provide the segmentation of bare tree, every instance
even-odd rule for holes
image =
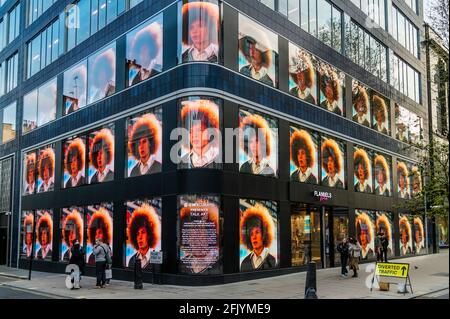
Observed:
[[[429,10],[426,14],[426,16],[430,22],[430,24],[433,28],[442,38],[446,47],[449,48],[449,0],[430,0]]]

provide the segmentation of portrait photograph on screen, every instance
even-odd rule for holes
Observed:
[[[365,126],[371,127],[371,110],[369,96],[368,91],[368,87],[358,81],[354,80],[353,79],[352,100],[352,111],[353,121]]]
[[[374,180],[375,194],[382,196],[392,196],[392,173],[391,175],[392,160],[390,157],[380,154],[374,153],[373,160],[374,176]]]
[[[213,98],[201,97],[190,97],[185,99],[180,100],[179,126],[189,132],[189,138],[185,139],[186,143],[183,143],[180,155],[181,162],[177,165],[179,169],[205,168],[218,169],[222,168],[222,161],[221,120],[221,100]]]
[[[410,187],[410,172],[409,165],[402,161],[397,161],[397,180],[398,186],[397,184],[398,197],[404,199],[409,199],[411,198]]]
[[[345,147],[344,143],[329,137],[323,136],[321,138],[322,141],[321,146],[321,158],[322,176],[321,178],[323,186],[345,189],[346,185],[345,181],[346,173],[345,167],[346,163],[345,158]]]
[[[89,165],[88,172],[89,184],[108,182],[114,180],[114,149],[115,151],[114,142],[114,125],[111,124],[103,128],[92,132],[88,135],[89,151]]]
[[[366,193],[372,193],[373,189],[372,159],[372,152],[365,149],[361,147],[354,147],[354,188],[355,192]]]
[[[179,248],[178,264],[180,273],[194,275],[201,275],[222,274],[220,234],[221,229],[220,206],[220,197],[216,196],[200,195],[183,195],[178,197],[178,236],[179,240],[178,244]]]
[[[63,208],[61,211],[61,221],[60,225],[61,231],[60,261],[69,261],[72,254],[72,248],[75,241],[78,241],[80,247],[84,247],[84,211],[83,207],[75,207]]]
[[[36,235],[35,248],[35,258],[43,260],[52,260],[52,250],[53,228],[53,210],[36,210],[36,230],[35,237]]]
[[[411,174],[410,178],[411,184],[411,195],[412,197],[416,197],[420,195],[422,191],[422,177],[421,172],[419,167],[413,165],[411,168]]]
[[[315,56],[303,49],[289,42],[289,90],[290,94],[308,103],[316,105],[318,100],[317,97],[317,71],[318,65]],[[335,90],[333,93],[333,105],[338,105],[334,102],[337,95]]]
[[[277,35],[241,14],[239,14],[239,69],[240,73],[270,86],[277,87],[278,83],[278,39]]]
[[[318,153],[319,147],[318,148],[319,138],[318,133],[313,131],[295,126],[290,126],[290,173],[291,181],[313,184],[318,184],[319,168],[319,157]]]
[[[240,271],[243,272],[265,270],[279,267],[279,246],[278,219],[278,207],[277,202],[271,201],[260,201],[248,199],[240,199],[240,252]]]
[[[344,115],[345,87],[345,74],[337,69],[333,67],[329,64],[322,61],[318,61],[319,86],[320,96],[319,105],[323,108],[329,111],[342,116]]]
[[[86,184],[86,144],[84,136],[81,136],[68,139],[63,142],[63,152],[64,156],[63,165],[64,168],[63,173],[63,188],[71,188],[80,186]]]
[[[395,255],[395,248],[393,243],[394,229],[394,217],[393,213],[387,212],[382,212],[378,211],[377,213],[376,211],[376,229],[377,233],[381,233],[381,236],[386,236],[388,243],[387,256],[391,256]]]
[[[21,223],[22,227],[21,238],[22,236],[21,245],[21,258],[30,258],[33,250],[33,242],[34,216],[34,211],[22,211]]]
[[[424,225],[424,220],[423,216],[414,216],[413,220],[414,230],[413,228],[414,253],[417,254],[425,254],[426,252],[426,235]]]
[[[399,215],[399,237],[400,255],[403,256],[408,255],[413,253],[413,236],[411,224],[412,219],[411,218],[409,214],[405,214],[401,213]]]
[[[113,256],[113,203],[105,203],[98,205],[88,205],[85,211],[86,219],[86,247],[85,251],[86,255],[86,264],[95,265],[95,257],[93,253],[97,238],[101,238],[103,243],[109,247],[110,255]]]
[[[126,177],[134,177],[158,173],[162,172],[162,108],[158,107],[130,117],[127,120],[127,125],[128,147],[127,156]]]
[[[64,73],[63,80],[64,78],[63,91],[63,114],[66,115],[74,112],[83,107],[87,105],[87,60],[83,60],[83,61],[66,71]]]
[[[37,181],[36,183],[37,175],[37,158],[36,151],[32,151],[24,154],[23,165],[23,188],[22,195],[30,195],[35,193],[37,188]]]
[[[200,61],[214,63],[218,63],[220,54],[220,19],[219,4],[217,0],[183,0],[181,8],[181,23],[179,23],[181,38],[181,60],[183,63],[188,62]]]
[[[116,52],[115,41],[114,43],[94,54],[88,58],[88,73],[89,99],[88,103],[93,103],[115,93],[116,89],[115,76],[116,78]]]
[[[369,93],[372,112],[372,128],[379,132],[383,134],[389,135],[391,131],[390,128],[390,101],[386,98],[377,92],[369,88]]]
[[[356,238],[361,246],[361,259],[370,259],[375,257],[375,247],[374,247],[376,231],[375,226],[376,215],[375,212],[363,210],[355,210],[355,220]]]
[[[127,86],[132,86],[162,72],[163,68],[163,15],[159,13],[159,15],[147,22],[145,22],[141,25],[127,34],[126,39],[127,46],[126,53],[126,64]]]
[[[268,177],[278,177],[278,121],[270,116],[248,109],[241,108],[239,111],[239,138],[240,142],[239,153],[239,169],[240,173],[260,175]]]
[[[38,193],[42,193],[52,191],[54,190],[54,186],[55,162],[55,156],[54,145],[50,145],[45,147],[38,150],[38,168],[37,191]]]

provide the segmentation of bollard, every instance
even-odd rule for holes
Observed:
[[[308,267],[305,286],[305,299],[318,299],[317,295],[316,294],[317,289],[316,282],[316,263],[314,262],[310,262],[309,264],[308,262]]]
[[[135,261],[134,274],[134,289],[143,289],[143,281],[142,264],[140,259],[138,258],[137,257]]]

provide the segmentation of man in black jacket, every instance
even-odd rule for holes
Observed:
[[[389,242],[387,234],[383,232],[382,234],[381,245],[381,261],[385,260],[383,261],[386,263],[388,262],[387,258]]]
[[[348,259],[349,255],[349,248],[348,243],[346,238],[344,238],[342,242],[338,244],[337,249],[337,250],[340,254],[341,268],[341,276],[343,277],[345,276],[346,277],[348,273],[347,266]]]

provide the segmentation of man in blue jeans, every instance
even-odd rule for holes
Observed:
[[[109,248],[103,243],[101,238],[96,238],[96,245],[94,246],[93,253],[95,257],[96,271],[96,277],[97,279],[96,288],[104,288],[105,286],[106,278],[105,274],[106,266],[106,255],[108,254]]]

